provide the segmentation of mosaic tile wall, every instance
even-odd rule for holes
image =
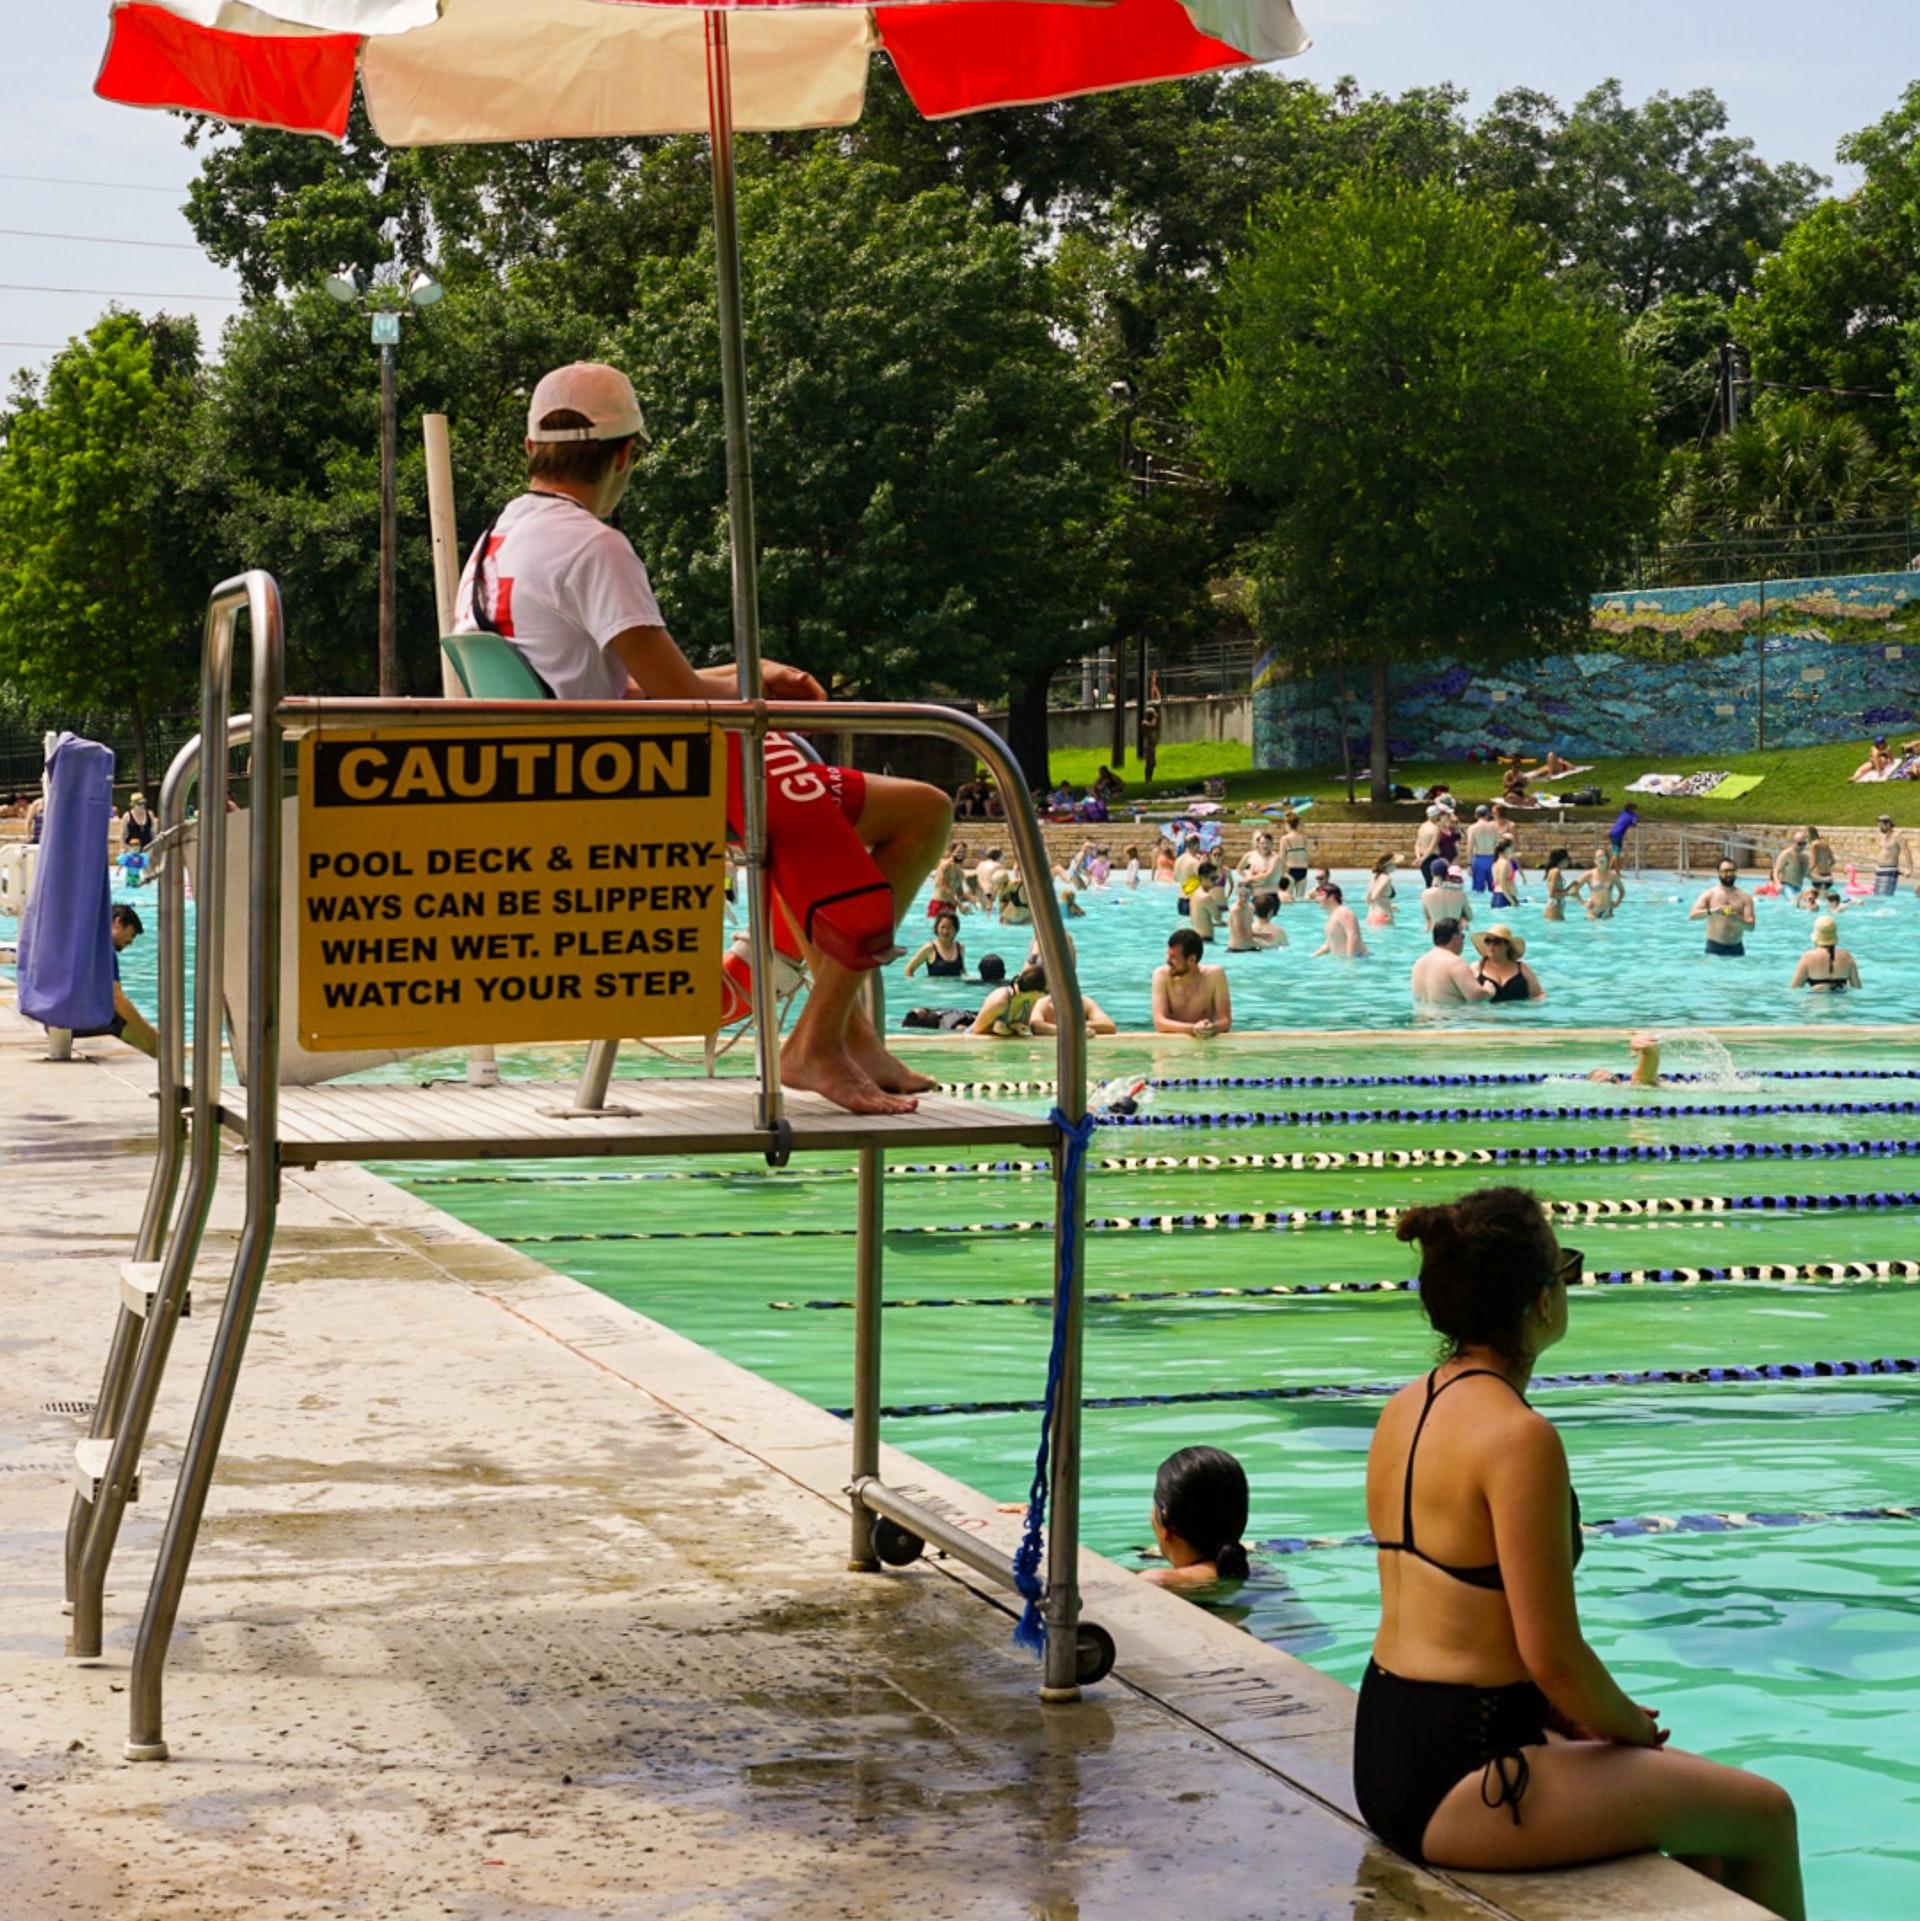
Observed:
[[[1807,746],[1886,733],[1920,734],[1920,571],[1596,595],[1590,643],[1579,651],[1484,668],[1444,659],[1393,671],[1391,741],[1396,759],[1454,760],[1555,747],[1576,760],[1645,755],[1650,761],[1690,760],[1765,747]],[[1253,706],[1254,765],[1263,769],[1339,765],[1339,717],[1331,681],[1318,677],[1292,678],[1271,649],[1255,658]],[[1366,763],[1367,713],[1363,684],[1348,709],[1357,763]]]

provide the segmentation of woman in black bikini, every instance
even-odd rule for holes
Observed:
[[[1811,936],[1813,944],[1799,962],[1790,985],[1794,989],[1806,988],[1815,992],[1832,995],[1860,989],[1861,982],[1856,959],[1850,951],[1839,945],[1837,921],[1832,914],[1821,914],[1814,923]]]
[[[1496,1187],[1402,1214],[1398,1237],[1421,1243],[1420,1304],[1444,1343],[1440,1366],[1396,1394],[1383,1411],[1369,1452],[1367,1515],[1379,1549],[1382,1619],[1358,1700],[1353,1775],[1358,1806],[1375,1833],[1410,1859],[1458,1869],[1511,1870],[1568,1865],[1649,1849],[1718,1865],[1726,1884],[1791,1921],[1805,1916],[1792,1801],[1764,1778],[1668,1748],[1655,1714],[1629,1700],[1581,1635],[1572,1580],[1581,1545],[1578,1512],[1559,1435],[1523,1398],[1538,1355],[1566,1333],[1569,1282],[1581,1269],[1579,1253],[1561,1249],[1538,1200],[1520,1188]]]
[[[1472,936],[1474,946],[1482,959],[1476,978],[1492,989],[1491,1000],[1496,1002],[1544,1001],[1545,993],[1532,969],[1522,964],[1527,943],[1502,922]]]
[[[965,972],[964,950],[958,939],[960,921],[951,907],[940,911],[934,920],[933,938],[921,946],[906,963],[904,972],[909,978],[924,967],[930,977],[962,978]]]

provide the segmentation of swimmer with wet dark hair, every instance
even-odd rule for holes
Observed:
[[[1162,1463],[1156,1477],[1152,1523],[1156,1542],[1168,1565],[1144,1571],[1144,1580],[1181,1591],[1247,1579],[1251,1568],[1242,1538],[1248,1522],[1249,1494],[1245,1471],[1234,1456],[1214,1447],[1196,1446],[1181,1449]]]

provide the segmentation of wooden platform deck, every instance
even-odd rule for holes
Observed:
[[[592,1118],[565,1118],[555,1112],[573,1100],[573,1083],[502,1082],[486,1089],[459,1083],[341,1083],[281,1090],[279,1113],[280,1157],[287,1162],[680,1155],[760,1152],[767,1138],[754,1124],[754,1082],[745,1076],[712,1080],[615,1080],[608,1097],[633,1112]],[[785,1102],[795,1154],[876,1146],[910,1151],[998,1143],[1046,1148],[1055,1138],[1045,1118],[944,1095],[922,1095],[917,1112],[899,1117],[852,1116],[814,1094],[792,1093]],[[247,1090],[222,1088],[219,1119],[228,1130],[245,1134]]]

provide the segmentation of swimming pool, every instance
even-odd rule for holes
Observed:
[[[1859,959],[1865,993],[1790,995],[1787,984],[1809,941],[1813,916],[1780,899],[1760,899],[1745,957],[1706,956],[1702,923],[1688,922],[1687,911],[1707,882],[1653,871],[1627,878],[1628,897],[1612,921],[1592,922],[1577,908],[1565,923],[1543,919],[1544,890],[1532,884],[1516,909],[1492,910],[1485,896],[1472,897],[1476,930],[1503,920],[1528,942],[1527,958],[1548,994],[1545,1002],[1414,1012],[1407,987],[1411,965],[1431,944],[1420,910],[1418,876],[1400,874],[1394,925],[1362,929],[1372,957],[1353,960],[1311,957],[1324,938],[1324,914],[1310,902],[1285,908],[1275,919],[1290,943],[1283,949],[1229,955],[1223,931],[1206,958],[1227,968],[1236,1025],[1256,1028],[1401,1027],[1435,1023],[1551,1027],[1615,1024],[1722,1025],[1813,1019],[1840,1024],[1905,1019],[1920,1001],[1920,903],[1909,889],[1893,899],[1858,898],[1840,916],[1841,940]],[[1125,1029],[1150,1025],[1150,973],[1164,957],[1165,936],[1179,926],[1173,887],[1144,881],[1136,891],[1121,885],[1081,892],[1082,917],[1071,921],[1084,987]],[[964,916],[960,936],[971,972],[988,952],[1018,968],[1031,934],[976,913]],[[965,981],[902,980],[896,968],[886,981],[891,1006],[977,1007],[982,989]],[[1349,904],[1364,918],[1365,874],[1335,871]]]
[[[1250,1630],[1352,1683],[1366,1660],[1377,1599],[1362,1510],[1362,1464],[1381,1395],[1429,1363],[1432,1342],[1405,1283],[1412,1261],[1378,1211],[1516,1177],[1575,1214],[1559,1231],[1587,1256],[1568,1339],[1545,1359],[1555,1376],[1661,1375],[1535,1388],[1564,1435],[1591,1526],[1579,1582],[1587,1634],[1637,1697],[1659,1705],[1680,1743],[1775,1774],[1799,1800],[1812,1911],[1830,1918],[1912,1908],[1920,1891],[1913,1841],[1920,1804],[1920,1675],[1912,1662],[1920,1571],[1920,1370],[1793,1379],[1803,1363],[1920,1362],[1920,1114],[1842,1110],[1920,1100],[1920,1047],[1836,1031],[1816,1043],[1736,1040],[1731,1081],[1628,1096],[1580,1080],[1595,1044],[1546,1032],[1474,1040],[1464,1061],[1439,1034],[1107,1043],[1098,1071],[1154,1070],[1166,1081],[1486,1073],[1520,1078],[1463,1086],[1156,1087],[1140,1126],[1101,1129],[1089,1177],[1084,1524],[1090,1546],[1141,1565],[1154,1467],[1174,1447],[1206,1440],[1241,1456],[1253,1486],[1254,1575],[1232,1607]],[[744,1162],[412,1167],[404,1178],[426,1198],[825,1406],[850,1399],[852,1164],[799,1167],[777,1175]],[[1023,1495],[1036,1437],[1050,1263],[1046,1180],[1034,1166],[945,1163],[888,1175],[885,1438],[1004,1501]],[[1016,1042],[955,1044],[935,1057],[952,1081],[1044,1079],[1050,1048]],[[1712,1280],[1726,1268],[1848,1272],[1856,1279]],[[1331,1109],[1375,1117],[1324,1124],[1232,1119]],[[1590,1119],[1593,1108],[1632,1103],[1630,1119]],[[1440,1123],[1432,1111],[1465,1107],[1482,1118]]]

